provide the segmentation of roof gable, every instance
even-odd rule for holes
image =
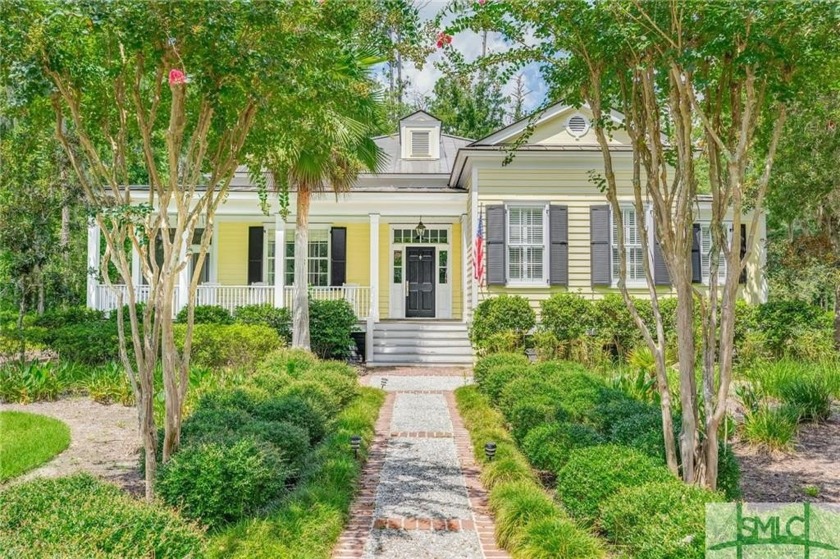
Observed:
[[[578,108],[561,102],[503,128],[486,137],[471,144],[473,146],[499,146],[516,142],[531,126],[533,129],[525,145],[556,146],[598,146],[597,138],[591,125],[593,115],[587,104]],[[629,138],[623,130],[614,130],[611,135],[611,143],[615,145],[629,144]],[[623,115],[614,112],[611,116],[616,123],[623,122]]]

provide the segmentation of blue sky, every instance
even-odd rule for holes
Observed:
[[[435,68],[434,63],[442,58],[440,52],[436,50],[426,61],[422,67],[416,68],[410,63],[404,68],[404,72],[410,81],[413,91],[409,92],[409,102],[413,93],[422,96],[431,96],[434,85],[441,72]],[[530,93],[526,99],[526,112],[536,108],[544,99],[546,92],[546,87],[535,65],[524,69],[525,84]],[[472,32],[463,32],[454,37],[452,48],[456,48],[465,56],[466,60],[473,60],[480,54],[481,46],[480,36]],[[421,18],[425,21],[433,19],[440,10],[448,3],[441,0],[433,0],[429,2],[422,1],[417,3],[421,8]],[[488,52],[503,52],[507,47],[499,34],[491,34],[488,38]],[[504,90],[506,94],[510,94],[514,89],[512,81],[506,85]]]

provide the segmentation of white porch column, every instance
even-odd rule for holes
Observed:
[[[462,321],[467,323],[469,303],[467,296],[467,288],[469,279],[467,273],[472,274],[472,270],[468,270],[467,262],[468,258],[468,252],[470,248],[470,233],[467,218],[467,214],[462,214],[460,218],[462,238],[461,256],[462,310]]]
[[[96,309],[99,303],[96,299],[99,270],[100,268],[100,229],[94,218],[89,218],[88,224],[87,263],[87,294],[86,298],[87,308]]]
[[[366,326],[366,354],[365,359],[369,364],[373,359],[373,353],[374,339],[373,332],[375,323],[379,321],[379,234],[380,214],[369,214],[370,220],[370,246],[369,250],[370,256],[370,306]]]
[[[379,236],[380,214],[370,214],[370,272],[371,302],[370,315],[377,323],[379,319]]]
[[[179,261],[187,263],[179,273],[178,282],[178,304],[176,309],[176,313],[187,306],[189,294],[190,272],[190,264],[187,255],[187,242],[185,239],[181,247]]]
[[[469,237],[472,241],[476,233],[479,216],[478,193],[478,183],[477,185],[478,176],[477,169],[473,168],[473,179],[470,186],[470,203],[471,225],[471,231],[469,231]],[[475,311],[478,304],[478,292],[480,287],[478,283],[472,275],[470,275],[471,295],[471,305],[470,314]],[[477,256],[473,253],[473,260]],[[475,248],[471,245],[470,250]]]
[[[275,215],[275,236],[274,273],[274,306],[280,308],[285,307],[285,224],[279,213]]]

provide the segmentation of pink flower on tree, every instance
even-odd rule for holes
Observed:
[[[478,0],[477,3],[481,6],[485,5],[487,1],[488,0]]]
[[[186,84],[186,77],[184,73],[180,70],[176,69],[172,69],[169,74],[169,81],[170,85]]]
[[[440,32],[437,36],[437,40],[436,42],[437,48],[442,48],[446,45],[452,44],[452,37],[444,32]]]

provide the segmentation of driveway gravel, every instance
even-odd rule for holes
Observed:
[[[442,394],[398,394],[396,397],[392,421],[392,430],[398,432],[415,431],[430,431],[451,433],[453,429],[445,398]]]

